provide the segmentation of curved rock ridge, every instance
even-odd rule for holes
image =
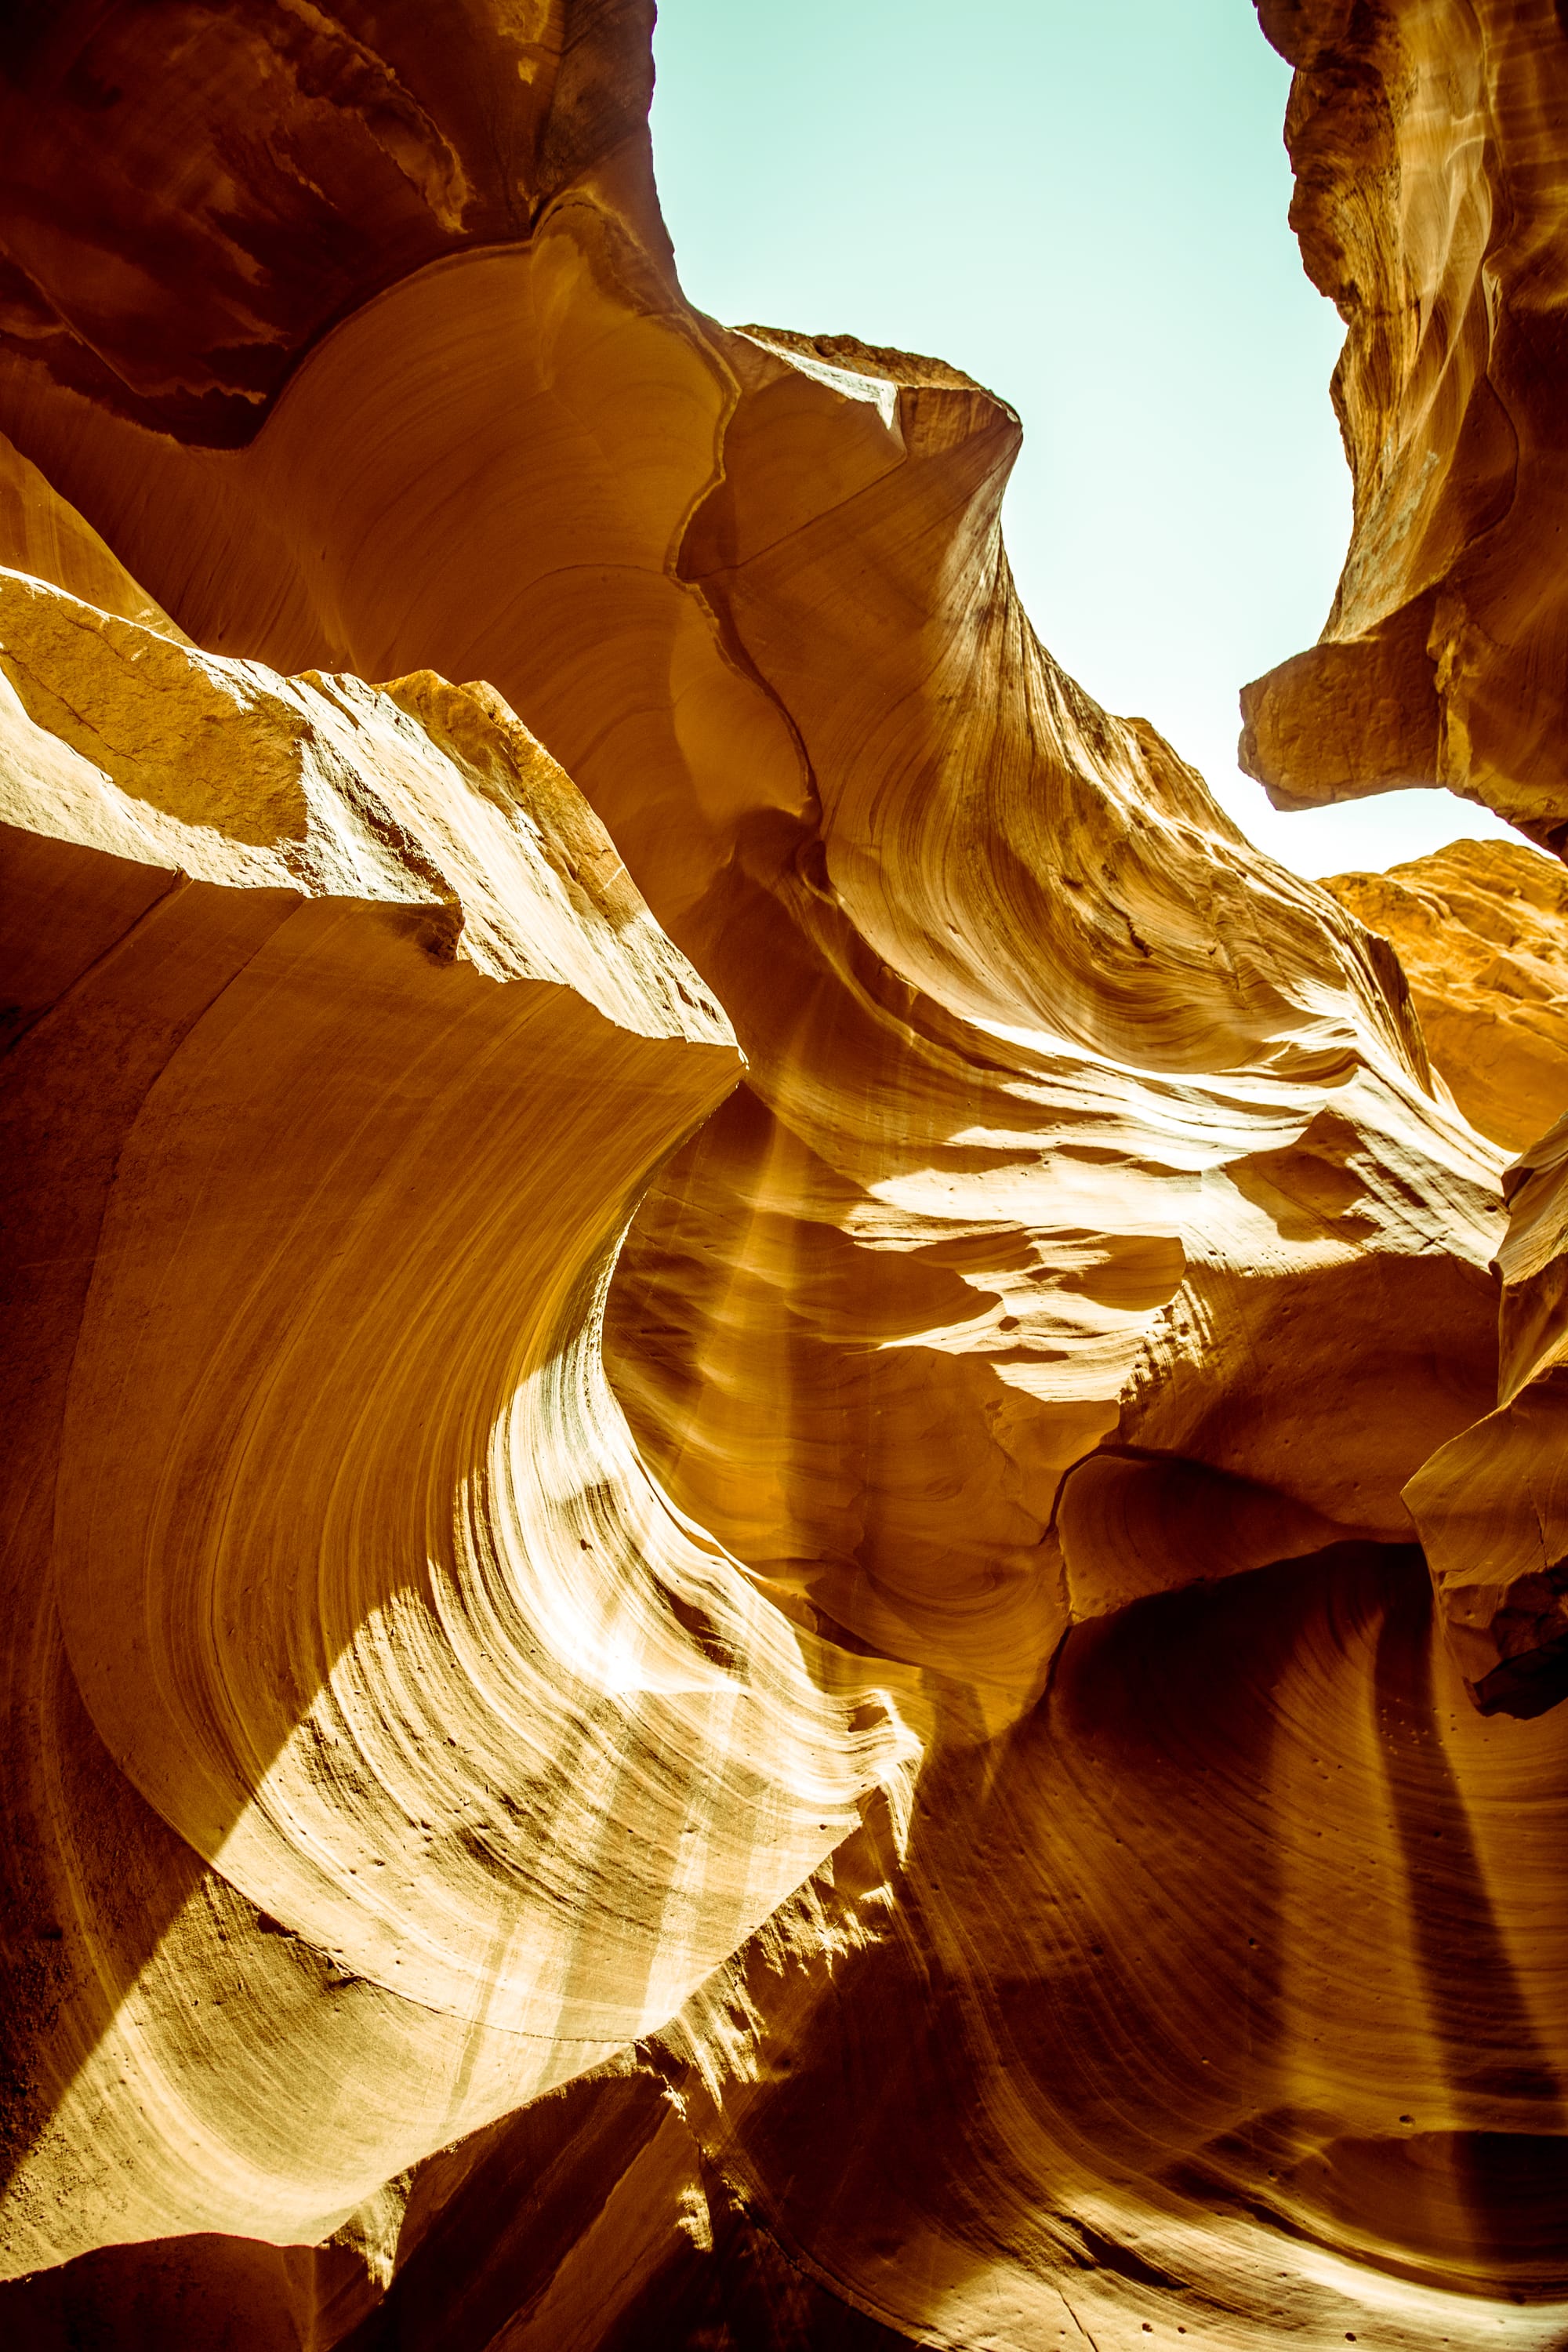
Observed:
[[[582,782],[662,921],[726,1003],[752,1066],[748,1094],[695,1145],[701,1266],[660,1227],[648,1270],[635,1235],[622,1285],[644,1339],[616,1373],[641,1436],[691,1513],[861,1641],[973,1680],[989,1722],[1036,1695],[1068,1615],[1051,1517],[1061,1474],[1105,1436],[1282,1491],[1302,1514],[1289,1552],[1348,1533],[1404,1538],[1403,1481],[1489,1391],[1493,1169],[1464,1125],[1438,1110],[1398,965],[1310,887],[1258,859],[1152,730],[1106,718],[1048,661],[1020,611],[1000,545],[999,505],[1019,435],[1012,412],[950,371],[829,339],[826,357],[756,330],[727,335],[652,292],[625,224],[574,204],[522,247],[445,260],[379,298],[309,355],[248,449],[188,452],[16,382],[37,447],[95,485],[118,540],[198,638],[282,664],[490,675]],[[1328,1425],[1308,1439],[1300,1360],[1275,1345],[1311,1297],[1335,1377],[1306,1388]],[[786,1438],[776,1476],[724,1427],[734,1413]],[[831,1352],[797,1378],[798,1289]],[[1347,1367],[1335,1318],[1349,1285],[1368,1345]],[[729,1274],[727,1234],[755,1260]]]
[[[1019,606],[999,530],[1018,418],[955,368],[834,335],[717,325],[681,298],[650,192],[642,11],[553,5],[531,17],[200,5],[47,12],[15,71],[31,112],[13,173],[70,190],[36,310],[0,346],[0,407],[25,493],[0,585],[16,874],[18,1361],[6,1795],[17,1997],[5,2316],[45,2344],[167,2342],[194,2312],[216,2343],[416,2347],[1102,2343],[1552,2345],[1568,2324],[1561,2199],[1568,1958],[1555,1880],[1568,1713],[1496,1691],[1455,1636],[1457,1576],[1433,1537],[1442,1626],[1405,1502],[1495,1410],[1504,1151],[1455,1106],[1387,938],[1252,849],[1152,727],[1107,716],[1049,659]],[[157,79],[194,124],[175,267],[165,180],[138,174]],[[1499,1662],[1552,1650],[1537,1578],[1495,1645]],[[1551,1374],[1504,1316],[1504,1379]],[[89,174],[70,179],[89,100],[102,125]]]
[[[189,643],[170,617],[144,592],[99,535],[11,443],[0,436],[0,555],[7,571],[31,575],[67,591],[81,602],[181,643]]]
[[[13,1725],[37,1724],[13,1759],[16,1930],[34,1943],[26,2153],[3,2206],[11,2269],[178,2224],[309,2240],[427,2148],[662,2021],[854,1824],[856,1801],[915,1748],[864,1670],[787,1623],[648,1481],[599,1368],[601,1298],[622,1228],[658,1160],[733,1086],[741,1066],[725,1018],[647,914],[601,826],[495,691],[416,674],[385,688],[210,657],[17,572],[0,573],[13,1241]]]
[[[1348,328],[1333,392],[1354,486],[1354,522],[1348,559],[1321,641],[1244,690],[1241,762],[1280,806],[1321,803],[1412,784],[1442,785],[1493,808],[1549,851],[1563,848],[1563,670],[1568,625],[1557,551],[1564,434],[1558,353],[1568,292],[1567,163],[1561,128],[1568,100],[1568,44],[1554,0],[1255,0],[1264,32],[1296,68],[1286,126],[1297,187],[1291,215],[1310,278],[1338,306]]]
[[[1431,1560],[1445,1631],[1475,1698],[1483,1710],[1535,1716],[1568,1692],[1568,1566],[1555,1492],[1562,1444],[1555,1402],[1568,1328],[1562,1299],[1563,1107],[1568,1101],[1568,883],[1558,863],[1509,844],[1463,842],[1383,875],[1342,875],[1325,885],[1342,905],[1396,946],[1439,1071],[1475,1125],[1522,1156],[1503,1178],[1510,1219],[1495,1267],[1502,1286],[1498,1409],[1436,1454],[1405,1492]]]
[[[1379,874],[1352,873],[1331,877],[1322,885],[1349,912],[1392,944],[1406,974],[1434,1064],[1470,1122],[1500,1146],[1521,1153],[1556,1122],[1568,1104],[1568,878],[1558,863],[1510,843],[1459,841],[1436,853]]]
[[[1563,1365],[1568,1356],[1568,1114],[1521,1160],[1505,1179],[1510,1221],[1497,1265],[1502,1286],[1498,1409],[1435,1454],[1405,1491],[1407,1503],[1426,1546],[1449,1643],[1480,1709],[1534,1717],[1568,1696],[1568,1526],[1562,1492],[1564,1437],[1568,1434]]]
[[[1521,1790],[1547,1819],[1563,1801],[1567,1755],[1561,1712],[1528,1725],[1480,1719],[1429,1633],[1428,1579],[1418,1553],[1349,1548],[1138,1605],[1071,1636],[1051,1699],[994,1747],[924,1778],[903,1865],[883,1862],[917,1935],[880,1935],[826,1964],[796,1961],[781,1997],[760,1938],[666,2037],[690,2127],[720,2177],[809,2273],[838,2283],[860,2309],[917,2341],[1138,2344],[1146,2334],[1228,2345],[1300,2340],[1407,2345],[1558,2341],[1563,2326],[1563,1968],[1547,1960],[1559,1906],[1555,1858],[1520,1832]]]

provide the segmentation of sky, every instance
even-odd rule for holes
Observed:
[[[1309,877],[1386,866],[1464,836],[1521,838],[1487,812],[1441,791],[1402,792],[1326,810],[1280,814],[1235,766],[1238,687],[1317,639],[1349,541],[1350,485],[1327,387],[1342,333],[1336,312],[1307,282],[1287,218],[1292,184],[1280,134],[1290,72],[1260,34],[1245,0],[659,0],[652,134],[660,194],[688,297],[721,320],[833,332],[945,358],[1005,397],[1022,415],[1026,442],[1004,511],[1008,553],[1037,632],[1057,658],[1109,709],[1148,718],[1206,776],[1218,799],[1258,845]]]

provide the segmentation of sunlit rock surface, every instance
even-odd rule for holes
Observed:
[[[11,1992],[0,2322],[27,2343],[388,2347],[1142,2344],[1553,2345],[1568,2325],[1562,2092],[1568,1961],[1557,1859],[1568,1801],[1568,1712],[1504,1696],[1456,1631],[1482,1569],[1434,1549],[1443,1625],[1405,1503],[1496,1412],[1503,1150],[1455,1107],[1381,927],[1260,857],[1150,727],[1106,716],[1050,661],[1017,604],[998,530],[1017,417],[952,367],[834,336],[716,325],[684,302],[651,193],[647,12],[154,5],[37,12],[5,37],[13,302],[0,352],[7,1078],[6,1917]],[[1555,1587],[1498,1572],[1550,1662]],[[1504,1317],[1504,1373],[1550,1393],[1551,1364]],[[1509,1297],[1553,1298],[1551,1216]]]
[[[1566,438],[1561,352],[1568,299],[1568,38],[1554,0],[1256,0],[1264,32],[1297,69],[1286,125],[1297,186],[1291,216],[1311,281],[1337,303],[1348,331],[1333,389],[1355,493],[1352,543],[1321,641],[1247,688],[1242,761],[1281,806],[1342,800],[1405,784],[1442,785],[1493,807],[1547,849],[1562,849],[1568,801],[1563,722],[1568,601],[1561,556]]]
[[[1330,878],[1323,886],[1349,913],[1392,943],[1406,973],[1432,1060],[1469,1121],[1497,1143],[1520,1153],[1539,1139],[1568,1106],[1568,877],[1560,863],[1510,842],[1458,841],[1447,848],[1382,873],[1352,873]]]

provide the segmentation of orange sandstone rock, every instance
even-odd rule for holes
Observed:
[[[1329,895],[1262,859],[1151,728],[1105,715],[1049,659],[1019,606],[999,533],[1017,417],[955,369],[834,336],[717,325],[684,302],[651,196],[642,9],[232,8],[160,0],[135,13],[60,6],[12,37],[8,163],[16,300],[0,354],[0,421],[16,446],[1,587],[13,1313],[4,1756],[13,2081],[0,2318],[42,2343],[173,2341],[185,2314],[236,2345],[839,2347],[1197,2341],[1545,2346],[1563,2324],[1561,2108],[1568,1978],[1553,1862],[1568,1796],[1568,1710],[1500,1720],[1468,1706],[1402,1497],[1493,1411],[1502,1158],[1436,1079],[1398,958]]]
[[[1497,1265],[1502,1281],[1501,1355],[1497,1411],[1436,1452],[1406,1490],[1406,1498],[1426,1546],[1449,1644],[1481,1709],[1530,1717],[1557,1704],[1568,1692],[1568,1505],[1564,1493],[1564,1442],[1568,1430],[1563,1364],[1568,1356],[1568,1127],[1562,1120],[1508,1174],[1510,1225]]]
[[[1380,874],[1346,874],[1323,885],[1346,910],[1392,943],[1406,973],[1433,1061],[1470,1122],[1501,1146],[1522,1152],[1568,1109],[1568,878],[1556,863],[1507,843],[1459,841],[1433,855]]]
[[[1241,760],[1281,806],[1331,802],[1409,784],[1442,785],[1493,807],[1547,849],[1564,845],[1563,689],[1568,619],[1559,549],[1565,443],[1560,350],[1568,296],[1568,162],[1562,128],[1568,104],[1568,41],[1549,0],[1257,0],[1263,30],[1296,68],[1286,128],[1297,184],[1291,216],[1312,283],[1337,303],[1348,329],[1333,391],[1354,485],[1353,539],[1322,640],[1246,688]]]
[[[1560,867],[1522,846],[1465,841],[1386,874],[1342,876],[1326,886],[1345,908],[1397,945],[1437,1068],[1475,1125],[1522,1156],[1503,1180],[1510,1217],[1495,1267],[1501,1282],[1501,1357],[1497,1410],[1436,1452],[1405,1491],[1426,1546],[1446,1634],[1477,1703],[1486,1711],[1535,1716],[1568,1693],[1568,1538],[1557,1494],[1563,1447],[1561,1359],[1568,1344],[1563,1281],[1563,1127],[1568,1094],[1568,885]]]
[[[658,1159],[732,1087],[741,1066],[725,1019],[647,915],[601,827],[494,691],[416,675],[384,689],[211,658],[17,573],[0,574],[6,690],[7,1147],[14,1273],[10,1478],[18,1932],[37,1937],[53,1999],[22,2016],[36,2137],[3,2207],[13,2266],[180,2225],[312,2239],[433,2146],[661,2021],[855,1822],[854,1798],[900,1753],[790,1628],[711,1544],[680,1527],[639,1465],[597,1359],[601,1292],[629,1207]],[[594,1796],[626,1777],[645,1790],[629,1820]],[[378,2088],[343,2105],[353,2071]]]

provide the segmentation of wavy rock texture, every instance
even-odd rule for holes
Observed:
[[[1352,873],[1331,878],[1323,885],[1346,910],[1393,945],[1406,974],[1433,1062],[1472,1125],[1503,1147],[1521,1153],[1555,1123],[1568,1099],[1568,878],[1558,863],[1508,843],[1464,841],[1383,874]]]
[[[725,1021],[646,914],[601,827],[494,692],[415,676],[385,690],[208,658],[16,573],[0,577],[9,685],[8,865],[16,898],[10,1150],[21,1229],[18,1495],[16,1703],[38,1711],[37,1777],[16,1801],[37,1839],[29,1907],[60,2006],[27,2071],[51,2095],[6,2215],[23,2255],[148,2231],[172,2210],[217,2227],[247,2210],[286,2238],[312,2236],[437,2140],[661,2021],[840,1837],[889,1743],[849,1721],[814,1652],[648,1485],[597,1360],[603,1287],[625,1221],[653,1165],[732,1086],[740,1066]],[[404,2084],[323,2116],[320,2069]],[[236,2074],[213,2045],[253,1970]],[[83,1833],[108,1802],[106,1846]]]
[[[1497,1268],[1502,1277],[1501,1355],[1497,1411],[1438,1451],[1407,1488],[1408,1505],[1425,1542],[1450,1645],[1481,1710],[1536,1717],[1568,1695],[1568,1524],[1562,1490],[1565,1433],[1563,1362],[1568,1351],[1568,1250],[1563,1219],[1568,1209],[1568,1125],[1561,1122],[1509,1172],[1510,1224]]]
[[[1563,687],[1568,622],[1557,543],[1565,493],[1560,352],[1568,298],[1568,169],[1562,128],[1568,103],[1568,41],[1552,0],[1256,0],[1264,32],[1296,68],[1286,129],[1297,182],[1292,218],[1311,281],[1337,303],[1348,331],[1333,388],[1355,492],[1352,543],[1322,640],[1245,690],[1242,761],[1280,806],[1338,801],[1406,784],[1439,784],[1491,806],[1547,849],[1563,847]]]
[[[1568,2324],[1561,2134],[1568,1971],[1554,1864],[1568,1783],[1568,1717],[1471,1707],[1401,1496],[1493,1408],[1501,1159],[1438,1082],[1387,941],[1252,850],[1149,727],[1107,717],[1049,660],[1018,606],[999,536],[1016,416],[951,367],[834,337],[716,326],[683,301],[651,196],[645,10],[276,9],[154,5],[51,10],[13,38],[7,171],[18,290],[0,362],[7,468],[4,643],[18,1302],[6,1782],[16,1996],[4,2319],[37,2344],[485,2347],[1205,2342],[1550,2345]]]

